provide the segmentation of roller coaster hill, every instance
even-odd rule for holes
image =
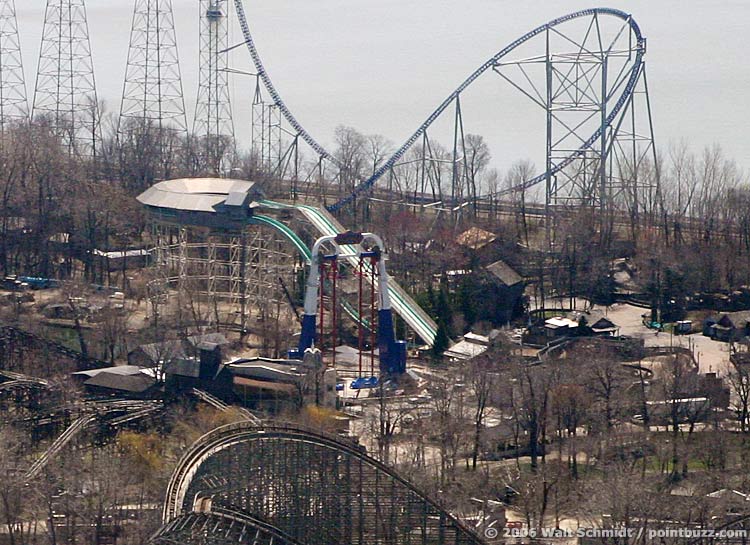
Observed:
[[[293,275],[296,262],[309,263],[304,299],[304,311],[299,342],[289,353],[291,359],[301,359],[307,349],[333,346],[331,357],[335,366],[339,320],[344,314],[356,324],[360,377],[368,374],[361,353],[370,351],[370,376],[376,376],[372,363],[377,355],[381,374],[392,376],[405,372],[406,343],[395,339],[393,314],[394,309],[427,345],[433,344],[437,329],[436,323],[388,276],[383,241],[373,233],[354,233],[347,231],[326,211],[312,206],[285,204],[264,199],[256,184],[250,181],[204,178],[165,181],[156,184],[137,197],[151,216],[155,235],[154,264],[167,284],[160,289],[178,292],[189,282],[197,283],[208,299],[220,297],[218,282],[226,282],[230,302],[236,302],[243,332],[247,323],[247,315],[253,310],[260,312],[267,303],[274,276]],[[285,212],[300,215],[312,233],[299,233],[268,213]],[[356,284],[357,300],[354,304],[337,296],[344,269],[353,274],[345,274]],[[282,238],[285,242],[287,254],[269,251],[270,242]],[[312,247],[302,238],[318,235]],[[223,269],[215,263],[227,260]]]
[[[651,213],[661,201],[660,177],[646,69],[646,38],[632,15],[616,8],[589,8],[558,17],[525,33],[488,58],[447,96],[388,159],[381,162],[369,176],[353,175],[358,184],[326,209],[335,214],[343,212],[360,199],[367,199],[380,181],[402,183],[403,167],[416,165],[415,204],[422,204],[418,196],[432,193],[432,205],[446,205],[459,214],[467,202],[461,192],[470,175],[468,135],[472,106],[469,97],[471,88],[497,78],[530,101],[538,114],[540,134],[545,133],[543,170],[480,197],[475,207],[534,191],[545,196],[538,209],[544,214],[547,246],[555,247],[554,215],[573,206],[592,208],[603,223],[625,211],[634,217]],[[257,150],[266,170],[279,179],[293,179],[293,195],[298,183],[311,183],[325,168],[352,178],[350,166],[322,145],[296,117],[271,78],[253,39],[243,0],[233,0],[245,43],[257,72],[255,107],[278,117],[277,131],[290,137],[271,147],[261,142]],[[309,162],[315,168],[305,175],[297,145],[306,144],[318,160]],[[446,167],[451,189],[439,192],[441,164]],[[453,143],[446,154],[434,153],[440,138]],[[479,114],[486,116],[487,106],[482,103]],[[525,123],[524,130],[533,125],[531,116]],[[497,125],[508,131],[501,117]]]

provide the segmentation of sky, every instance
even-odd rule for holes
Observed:
[[[336,126],[350,126],[365,134],[380,134],[399,145],[468,74],[508,43],[551,19],[593,5],[575,0],[379,0],[243,0],[253,36],[268,71],[288,106],[310,133],[326,146],[332,144]],[[750,172],[750,151],[745,134],[750,122],[750,109],[745,98],[750,85],[747,52],[750,40],[744,28],[750,19],[750,3],[746,0],[612,0],[606,5],[632,13],[648,40],[647,71],[658,148],[663,151],[682,140],[696,151],[717,144],[744,170]],[[468,131],[484,135],[491,147],[493,165],[502,171],[519,159],[531,159],[539,167],[543,159],[545,124],[529,110],[528,100],[496,79],[475,92],[463,105]],[[133,7],[133,0],[86,0],[99,99],[112,111],[119,111]],[[198,79],[198,0],[172,0],[189,123],[192,119]],[[44,0],[16,0],[27,83],[31,97],[44,15]],[[242,147],[250,146],[250,108],[255,78],[239,75],[230,82],[236,131]],[[233,51],[230,66],[242,70],[252,70],[246,49]],[[230,43],[242,41],[235,21],[230,34]]]

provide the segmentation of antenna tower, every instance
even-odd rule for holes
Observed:
[[[28,119],[28,107],[25,82],[22,61],[14,0],[0,0],[0,133],[4,133],[7,124]]]
[[[234,134],[228,77],[228,42],[229,34],[227,0],[200,0],[200,61],[199,86],[193,130],[194,135],[200,139],[203,164],[208,171],[218,174],[225,170],[225,163],[232,158],[234,150]]]
[[[124,125],[131,120],[140,125],[152,124],[159,129],[160,133],[165,130],[183,135],[187,134],[187,124],[172,5],[172,0],[135,0],[128,57],[120,116],[120,131],[124,130]]]
[[[63,139],[70,154],[95,155],[99,134],[99,115],[85,4],[84,0],[47,0],[32,112],[33,117],[47,119],[54,132]]]

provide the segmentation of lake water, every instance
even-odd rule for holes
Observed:
[[[532,28],[558,16],[591,6],[579,1],[433,0],[382,0],[378,2],[355,0],[244,0],[254,36],[268,70],[289,106],[313,135],[330,145],[336,125],[349,125],[366,134],[380,133],[397,144],[404,140],[454,87],[493,53]],[[743,0],[637,0],[612,2],[608,5],[633,13],[648,39],[648,74],[659,146],[683,139],[696,149],[717,143],[744,168],[750,167],[750,146],[746,144],[745,131],[750,124],[750,109],[745,101],[750,79],[746,53],[750,40],[744,28],[750,20],[750,2]],[[467,117],[479,120],[466,131],[485,134],[492,147],[493,165],[503,170],[518,158],[530,158],[540,167],[540,152],[544,143],[544,124],[525,120],[522,96],[500,88],[488,91],[467,108]],[[113,111],[119,109],[132,13],[131,0],[87,0],[99,95]],[[192,117],[197,86],[198,54],[198,0],[173,0],[189,119]],[[32,91],[44,10],[44,0],[17,0],[28,87]],[[238,76],[232,82],[236,129],[241,142],[248,146],[253,78]],[[240,48],[232,54],[232,67],[251,70],[248,54]],[[232,27],[231,42],[240,41],[240,29]]]

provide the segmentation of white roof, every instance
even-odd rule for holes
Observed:
[[[73,373],[74,376],[85,376],[91,378],[103,372],[124,376],[135,375],[139,374],[144,370],[140,366],[122,365],[112,367],[86,370]]]
[[[248,378],[271,380],[295,380],[303,375],[296,367],[286,366],[271,363],[261,364],[242,363],[240,364],[229,364],[227,367],[231,370],[234,375],[240,376]]]
[[[253,189],[254,183],[250,181],[213,178],[188,178],[182,179],[169,180],[157,183],[139,195],[136,199],[143,204],[155,207],[198,212],[215,212],[215,207],[230,199],[234,199],[237,194],[247,194]]]
[[[449,349],[444,352],[444,356],[456,359],[464,360],[472,358],[486,352],[488,348],[488,346],[465,340],[462,340],[454,345]]]
[[[110,259],[114,259],[126,257],[137,257],[149,255],[149,251],[145,249],[140,249],[120,251],[103,251],[98,249],[94,249],[92,254],[99,256],[106,257]]]
[[[488,346],[490,342],[489,337],[469,332],[464,335],[464,340],[471,343],[480,344]]]
[[[553,328],[568,327],[574,328],[578,327],[578,323],[574,321],[567,318],[559,317],[554,317],[545,321],[545,326]]]

